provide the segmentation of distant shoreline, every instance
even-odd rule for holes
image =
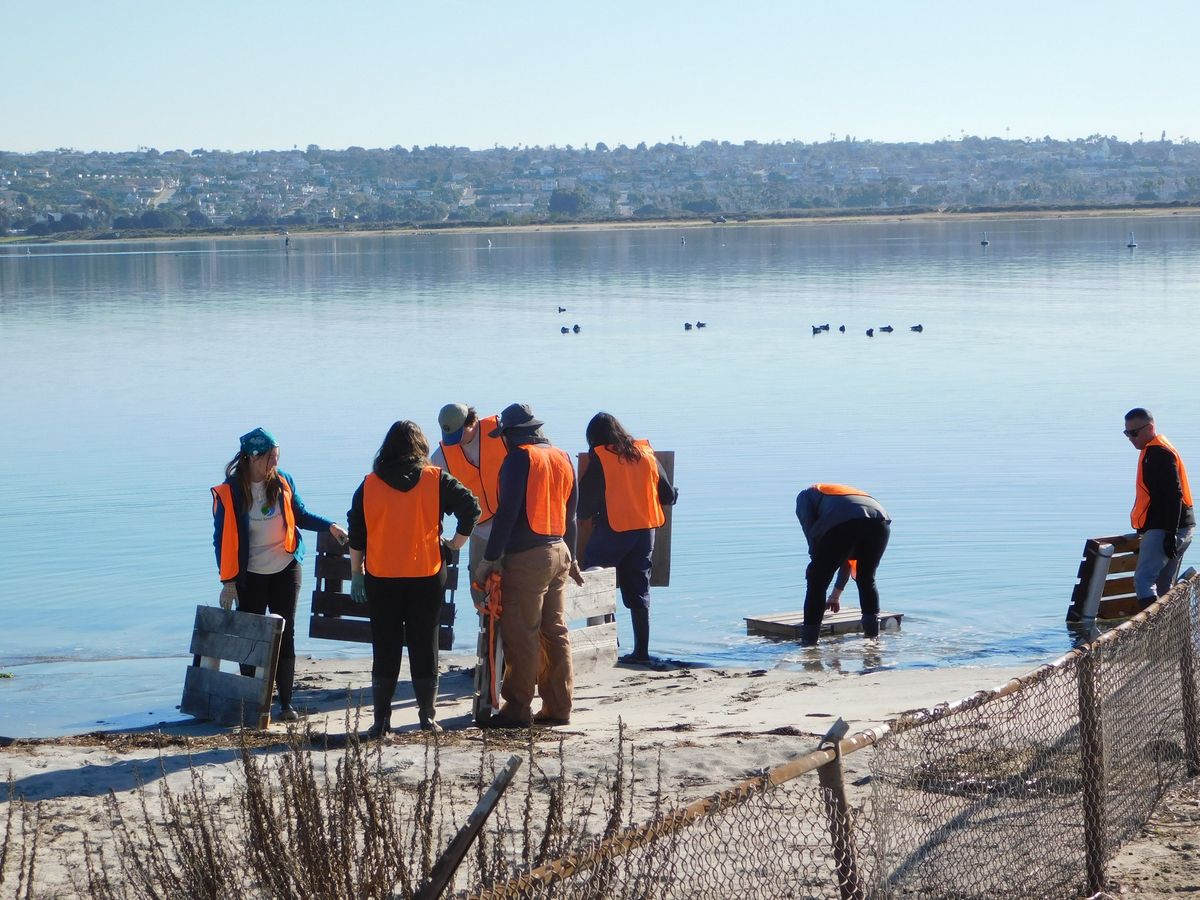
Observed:
[[[682,219],[608,220],[517,224],[399,225],[363,226],[343,229],[324,226],[301,226],[295,229],[276,226],[216,232],[172,230],[168,233],[157,233],[153,230],[122,230],[121,237],[112,237],[113,232],[83,238],[77,233],[31,237],[23,235],[0,237],[0,244],[102,244],[108,242],[171,242],[183,240],[223,240],[265,238],[277,239],[287,235],[293,238],[347,236],[407,236],[428,237],[443,234],[488,234],[512,232],[558,232],[669,229],[723,228],[808,225],[817,226],[838,223],[860,224],[910,222],[930,222],[1108,218],[1156,218],[1200,216],[1200,205],[1179,206],[1078,208],[941,211],[927,210],[908,212],[890,211],[846,213],[833,212],[810,215],[748,217],[744,219],[726,216],[726,222],[714,222],[709,218]]]

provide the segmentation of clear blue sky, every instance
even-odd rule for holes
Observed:
[[[821,2],[609,0],[605,3],[433,0],[315,2],[71,0],[48,4],[10,0],[2,15],[5,71],[0,80],[0,149],[248,149],[449,144],[473,147],[653,142],[670,140],[827,140],[831,133],[881,140],[932,140],[952,135],[1084,137],[1097,132],[1127,139],[1200,137],[1194,46],[1200,35],[1200,5],[1189,2],[962,0],[955,2]]]

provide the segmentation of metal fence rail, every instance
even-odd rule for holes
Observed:
[[[581,845],[559,859],[499,884],[478,884],[463,893],[475,898],[692,898],[1043,897],[1102,891],[1106,863],[1120,845],[1138,833],[1166,790],[1200,773],[1197,655],[1200,650],[1200,576],[1193,576],[1151,609],[1054,662],[998,688],[837,741],[766,774],[645,823]],[[870,796],[851,806],[841,781],[840,756],[874,746]]]

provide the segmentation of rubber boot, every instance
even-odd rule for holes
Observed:
[[[287,722],[292,722],[299,719],[299,714],[291,705],[295,668],[295,657],[287,658],[280,658],[277,663],[276,674],[276,688],[280,706],[280,721]]]
[[[391,729],[392,700],[394,695],[396,684],[396,679],[372,679],[372,685],[374,716],[374,721],[367,733],[368,739],[378,739],[389,733]]]
[[[634,627],[634,651],[624,658],[631,662],[647,662],[650,658],[650,612],[646,606],[639,609],[635,607],[629,611],[629,616]]]
[[[801,645],[807,647],[814,647],[817,645],[820,633],[820,624],[812,624],[805,622],[801,628]]]
[[[1158,599],[1155,595],[1148,598],[1137,598],[1137,603],[1140,611],[1144,611]]]
[[[418,707],[420,728],[425,731],[442,731],[441,726],[436,723],[436,701],[438,686],[438,677],[417,678],[413,679],[413,688]]]
[[[877,615],[862,615],[861,620],[864,636],[870,639],[878,637],[880,629],[879,621]]]

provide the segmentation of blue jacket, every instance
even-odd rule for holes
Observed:
[[[296,489],[293,477],[282,470],[278,470],[280,476],[285,479],[291,491],[293,516],[296,524],[297,547],[293,555],[298,563],[304,558],[304,545],[299,529],[315,531],[329,530],[332,521],[308,512]],[[249,518],[240,484],[232,477],[226,479],[224,483],[230,485],[238,534],[238,572],[240,577],[246,573],[249,553]],[[225,515],[223,505],[218,499],[214,504],[214,547],[218,568],[221,563],[221,552]]]

